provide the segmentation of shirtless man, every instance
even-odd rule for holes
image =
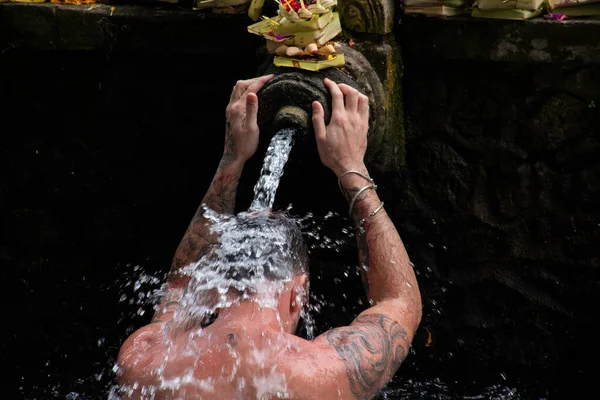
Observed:
[[[307,300],[308,280],[305,244],[298,242],[299,232],[281,216],[260,214],[247,216],[246,223],[256,218],[269,219],[271,228],[282,226],[280,233],[286,245],[274,250],[285,274],[270,277],[268,281],[280,284],[272,294],[272,306],[267,306],[255,300],[258,289],[250,294],[234,290],[226,295],[233,301],[219,305],[208,321],[205,317],[187,324],[175,323],[190,281],[190,275],[180,272],[210,252],[219,243],[210,229],[211,220],[201,206],[192,220],[176,252],[162,300],[151,323],[132,334],[123,345],[119,354],[117,375],[123,398],[192,399],[371,399],[391,380],[405,358],[421,317],[421,298],[413,268],[398,233],[382,205],[363,160],[366,151],[369,109],[368,98],[349,86],[324,79],[332,97],[332,114],[330,124],[325,126],[323,107],[317,102],[313,103],[313,123],[321,161],[336,174],[346,197],[357,232],[360,265],[371,306],[356,317],[349,326],[332,329],[309,341],[294,335],[303,305]],[[201,204],[219,214],[233,214],[237,185],[245,163],[256,151],[259,138],[257,121],[258,99],[256,94],[271,75],[236,83],[226,112],[227,120],[224,153],[215,176]],[[243,243],[254,240],[248,236]]]

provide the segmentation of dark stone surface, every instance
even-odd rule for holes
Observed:
[[[562,63],[600,63],[600,20],[572,19],[562,22],[551,21],[544,19],[533,19],[525,22],[464,17],[456,17],[448,19],[427,18],[416,16],[403,16],[398,31],[403,39],[403,48],[407,54],[416,54],[420,57],[436,59],[470,60],[479,61],[487,60],[494,61]]]
[[[393,31],[395,19],[395,4],[393,0],[340,0],[338,3],[338,8],[342,22],[344,28],[358,32],[380,34],[388,34]]]
[[[240,58],[245,52],[238,49],[256,48],[261,44],[258,37],[247,33],[247,27],[252,21],[245,15],[214,14],[207,10],[199,11],[143,5],[85,5],[71,6],[46,3],[40,4],[28,4],[0,3],[0,50],[23,48],[49,50],[88,50],[145,52],[173,54],[195,54],[230,57],[219,61],[225,63],[243,62],[253,63],[253,56],[249,59]]]
[[[554,25],[544,22],[521,24],[459,20],[444,21],[404,18],[401,28],[405,64],[404,87],[407,130],[407,167],[402,180],[394,184],[398,206],[394,219],[412,227],[404,237],[420,271],[429,269],[427,278],[420,274],[425,300],[436,303],[441,311],[426,308],[423,326],[432,333],[434,350],[436,337],[443,337],[437,355],[454,347],[448,366],[460,359],[482,359],[541,371],[549,377],[557,372],[572,383],[568,388],[555,384],[548,398],[579,398],[587,390],[594,390],[593,376],[600,372],[595,361],[600,354],[592,343],[599,323],[600,253],[597,243],[600,232],[600,166],[598,157],[600,113],[594,99],[600,99],[599,68],[594,52],[567,55],[564,46],[581,29],[598,29],[596,23]],[[551,59],[537,59],[526,53],[530,38],[547,30]],[[518,37],[518,51],[499,54],[500,38]],[[581,36],[579,46],[593,45],[599,36]]]
[[[327,69],[318,73],[307,71],[297,71],[287,68],[278,68],[272,65],[270,56],[265,62],[266,68],[260,70],[258,74],[267,74],[272,73],[276,75],[259,93],[259,98],[264,106],[259,109],[259,124],[264,132],[272,131],[273,121],[277,112],[284,106],[288,105],[301,107],[311,119],[312,113],[312,102],[318,100],[324,107],[326,125],[330,120],[331,98],[323,80],[326,77],[338,83],[344,83],[357,89],[369,97],[369,103],[373,105],[370,109],[369,156],[372,160],[378,154],[376,161],[378,166],[385,166],[396,165],[395,161],[391,156],[386,159],[383,155],[389,155],[391,148],[400,151],[397,147],[402,147],[401,141],[397,139],[394,141],[390,139],[391,134],[387,128],[389,116],[384,107],[388,104],[381,81],[369,62],[361,53],[343,44],[341,51],[345,54],[346,64],[343,71],[333,68]],[[312,138],[312,125],[309,133],[310,141],[314,145]],[[384,146],[388,147],[388,153],[381,150]]]
[[[371,137],[370,148],[367,155],[367,160],[372,167],[385,171],[400,171],[404,166],[406,156],[403,106],[402,83],[402,60],[399,47],[391,35],[369,35],[369,39],[363,40],[357,38],[357,43],[353,44],[352,49],[360,52],[369,63],[369,67],[366,76],[372,76],[374,70],[382,84],[380,96],[375,97],[375,101],[380,101],[376,109],[383,117],[379,131],[379,138],[375,140]],[[377,103],[372,102],[371,107]],[[374,77],[369,79],[374,81]]]
[[[308,116],[312,119],[312,101],[319,101],[323,106],[325,114],[325,121],[328,125],[331,115],[331,96],[322,79],[328,78],[335,82],[346,84],[359,90],[364,94],[365,92],[351,76],[333,68],[317,73],[309,71],[300,71],[288,68],[278,68],[271,64],[265,71],[261,71],[260,74],[275,74],[274,78],[267,83],[259,93],[259,100],[264,106],[259,109],[258,121],[262,132],[268,132],[272,130],[277,112],[284,106],[297,106],[306,112]],[[312,124],[310,128],[312,134]]]

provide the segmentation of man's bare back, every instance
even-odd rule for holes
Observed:
[[[357,228],[357,240],[361,270],[373,306],[356,317],[350,326],[335,328],[309,341],[293,335],[304,304],[307,300],[308,275],[300,272],[280,283],[279,289],[266,292],[278,293],[273,304],[266,306],[251,295],[235,301],[229,306],[217,309],[212,319],[190,323],[177,317],[189,279],[180,273],[183,267],[194,262],[207,253],[215,241],[203,212],[199,209],[177,250],[163,299],[152,322],[131,335],[120,349],[118,377],[124,398],[188,399],[371,399],[389,382],[405,358],[421,316],[420,294],[412,266],[396,230],[386,213],[363,163],[368,125],[368,103],[366,97],[350,87],[325,80],[332,95],[332,116],[330,125],[326,127],[323,121],[323,109],[319,103],[313,104],[313,121],[321,160],[338,176],[341,187],[351,206],[351,215]],[[225,154],[214,179],[202,203],[221,214],[232,214],[237,186],[244,162],[255,153],[258,137],[256,114],[258,106],[256,93],[270,77],[263,77],[237,84],[227,111],[227,133]]]
[[[124,364],[136,364],[135,368],[122,371],[125,379],[155,391],[155,399],[186,399],[209,398],[232,399],[340,399],[371,398],[393,374],[405,357],[408,338],[404,330],[381,315],[367,314],[358,319],[363,322],[354,326],[335,329],[311,341],[277,330],[265,329],[242,318],[233,321],[227,316],[204,328],[201,336],[190,338],[189,332],[166,332],[163,324],[151,324],[133,334],[126,343],[128,351],[120,356]]]

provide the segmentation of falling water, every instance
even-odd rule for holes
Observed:
[[[283,266],[292,265],[294,261],[289,258],[292,246],[286,234],[285,218],[275,223],[268,214],[255,215],[255,211],[270,210],[273,206],[275,195],[293,144],[295,129],[282,129],[273,136],[266,153],[259,178],[254,188],[255,197],[248,212],[243,212],[235,216],[221,215],[205,207],[204,215],[210,222],[210,234],[219,238],[219,244],[197,262],[186,267],[183,271],[192,278],[182,299],[180,308],[174,320],[202,319],[219,308],[232,306],[231,297],[226,295],[232,289],[244,294],[242,300],[248,298],[248,293],[261,293],[259,288],[277,281],[281,282],[291,279],[293,274]],[[258,299],[263,306],[273,306],[276,299],[272,298],[273,290],[270,296],[262,296]]]
[[[183,268],[182,273],[188,275],[191,279],[180,303],[180,307],[175,316],[174,321],[199,320],[221,308],[229,307],[251,298],[264,307],[275,308],[277,300],[276,296],[282,288],[282,284],[292,279],[294,261],[291,250],[294,246],[288,232],[294,222],[284,217],[275,218],[267,214],[259,215],[244,212],[234,216],[225,216],[215,213],[210,210],[205,210],[205,215],[211,222],[211,234],[219,237],[219,244],[197,262]],[[243,295],[233,298],[229,295],[232,289]]]
[[[249,211],[258,211],[272,208],[275,196],[284,167],[288,159],[293,144],[295,129],[282,129],[273,136],[267,151],[261,171],[260,177],[254,188],[255,196]]]
[[[248,212],[243,212],[236,215],[222,215],[204,207],[204,217],[209,221],[210,241],[215,244],[196,262],[181,269],[180,273],[188,276],[190,280],[179,302],[179,306],[165,331],[164,344],[168,354],[178,351],[199,361],[223,345],[219,340],[219,334],[211,334],[208,326],[220,324],[219,310],[231,309],[245,302],[254,302],[261,310],[274,310],[279,328],[274,331],[264,330],[260,339],[250,336],[244,338],[249,347],[229,347],[227,358],[235,365],[231,370],[201,379],[191,370],[183,376],[169,374],[169,357],[165,357],[165,361],[157,370],[157,383],[141,388],[151,398],[158,394],[173,391],[180,394],[193,387],[201,393],[209,394],[219,390],[233,390],[237,399],[255,395],[257,399],[276,394],[278,398],[287,398],[287,377],[275,369],[276,364],[269,361],[279,359],[292,344],[278,310],[279,297],[290,283],[294,284],[298,304],[304,303],[308,296],[304,288],[295,284],[294,278],[307,267],[306,249],[302,243],[299,223],[279,213],[260,213],[272,209],[276,192],[293,144],[295,130],[283,129],[274,136],[267,150],[260,176],[254,188],[255,198]],[[308,335],[312,332],[314,323],[304,309],[303,315]],[[175,342],[182,332],[189,332],[188,344],[182,347]],[[277,339],[265,346],[261,339],[266,334],[276,335]],[[131,394],[136,389],[135,384],[120,389]],[[251,379],[243,373],[248,370],[252,371]]]

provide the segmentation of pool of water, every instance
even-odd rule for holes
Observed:
[[[15,367],[15,398],[38,399],[106,399],[115,384],[114,363],[121,343],[132,331],[149,322],[152,313],[153,295],[164,279],[165,267],[157,265],[152,256],[140,263],[122,263],[100,260],[93,255],[79,256],[79,262],[94,264],[77,272],[71,260],[70,265],[50,258],[21,271],[17,281],[19,292],[24,294],[18,305],[31,313],[32,318],[20,317],[10,326],[11,336],[4,346],[21,349],[12,363]],[[559,391],[545,373],[535,374],[485,360],[474,363],[472,359],[461,359],[461,354],[451,354],[438,346],[434,335],[432,340],[426,327],[421,327],[410,356],[390,385],[378,397],[382,399],[529,399],[533,400],[566,398],[557,396]],[[352,232],[345,218],[335,213],[308,215],[303,218],[311,248],[311,311],[316,323],[317,334],[331,327],[349,323],[353,317],[365,307],[366,302],[355,264]],[[424,321],[430,314],[445,313],[444,308],[428,306],[426,301]]]

